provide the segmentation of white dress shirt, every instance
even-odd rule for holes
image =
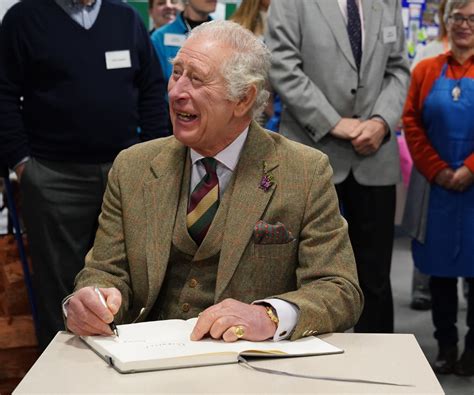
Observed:
[[[240,156],[247,137],[249,128],[247,127],[231,144],[214,156],[217,162],[216,172],[218,177],[220,196],[222,196],[226,189],[239,161]],[[296,325],[299,313],[299,309],[292,303],[279,299],[272,298],[270,299],[259,300],[252,303],[265,303],[271,305],[277,314],[279,321],[273,340],[276,341],[287,339],[293,331]],[[206,170],[200,160],[205,157],[190,148],[190,154],[192,165],[192,169],[190,185],[190,194],[199,182],[206,174]]]

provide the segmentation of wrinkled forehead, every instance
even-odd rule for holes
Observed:
[[[231,52],[230,48],[224,44],[211,38],[208,36],[199,36],[195,38],[193,37],[188,39],[178,53],[173,63],[178,63],[183,64],[192,63],[207,68],[219,69],[223,62],[230,56]]]

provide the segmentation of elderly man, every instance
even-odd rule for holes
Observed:
[[[252,119],[263,107],[268,96],[264,89],[270,56],[263,44],[248,31],[233,22],[207,22],[194,30],[173,62],[173,72],[168,89],[174,137],[139,145],[120,153],[112,168],[94,245],[86,259],[86,266],[76,278],[76,291],[66,304],[68,329],[79,335],[111,334],[108,324],[115,317],[115,322],[126,323],[147,320],[199,317],[191,338],[197,341],[207,335],[229,341],[245,338],[251,341],[293,339],[318,333],[346,330],[357,322],[363,302],[345,222],[340,215],[327,157],[322,153],[263,130]],[[98,286],[105,295],[107,308],[101,304],[92,286]]]
[[[334,174],[333,178],[344,215],[349,225],[349,233],[355,256],[360,284],[365,296],[364,310],[355,328],[356,332],[390,333],[395,329],[390,275],[394,230],[395,202],[395,185],[400,179],[399,155],[395,131],[400,118],[410,75],[406,53],[400,0],[273,0],[270,7],[266,41],[273,55],[270,76],[273,87],[281,97],[283,105],[280,132],[289,138],[319,149],[328,155]]]

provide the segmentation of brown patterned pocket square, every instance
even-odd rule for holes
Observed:
[[[286,244],[294,240],[294,238],[290,231],[286,229],[285,225],[278,221],[276,224],[269,224],[259,219],[254,228],[254,240],[255,244]]]

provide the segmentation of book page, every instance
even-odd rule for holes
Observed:
[[[306,338],[295,341],[285,341],[275,342],[271,341],[259,342],[238,341],[233,343],[225,343],[224,341],[207,338],[200,341],[191,341],[190,336],[198,318],[187,320],[168,320],[148,322],[118,326],[119,337],[90,336],[83,338],[92,348],[104,356],[111,357],[122,364],[129,365],[134,362],[155,361],[177,358],[184,358],[199,355],[233,354],[235,362],[239,353],[249,356],[265,356],[313,355],[343,352],[341,350],[315,337]]]

